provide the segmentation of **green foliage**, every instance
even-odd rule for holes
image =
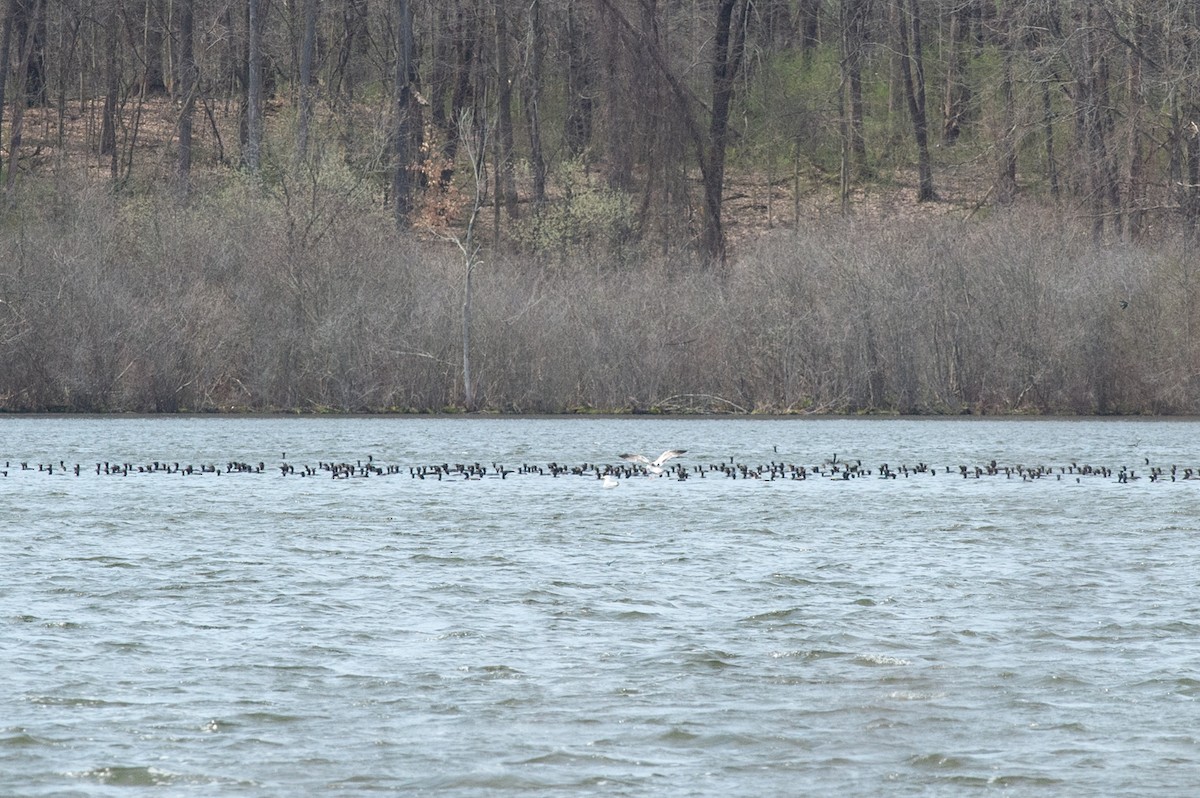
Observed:
[[[561,197],[548,201],[544,207],[514,224],[511,238],[525,251],[553,256],[565,262],[581,256],[590,261],[605,262],[617,266],[624,265],[639,254],[636,208],[627,194],[606,187],[592,186],[586,178],[581,164],[575,162],[563,166],[560,175]]]
[[[821,171],[837,171],[840,157],[840,143],[838,137],[838,99],[839,63],[836,47],[823,46],[814,49],[807,58],[796,50],[775,53],[758,67],[742,101],[744,113],[736,119],[736,139],[730,150],[730,162],[753,168],[777,167],[791,162],[798,155]]]

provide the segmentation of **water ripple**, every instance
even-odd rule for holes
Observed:
[[[1195,592],[1197,484],[942,479],[749,485],[740,480],[631,480],[612,492],[581,479],[289,481],[277,474],[240,478],[38,477],[35,472],[0,481],[0,617],[5,620],[0,706],[0,794],[107,796],[145,788],[237,795],[348,793],[699,795],[957,795],[986,790],[1049,796],[1187,794],[1200,771],[1200,743],[1193,730],[1200,680],[1192,642],[1200,628]],[[1031,462],[1086,460],[1189,462],[1193,425],[1168,422],[871,422],[528,420],[134,420],[0,419],[7,457],[160,458],[165,447],[218,459],[336,458],[603,461],[626,449],[685,444],[698,460],[780,456],[811,463],[855,449],[865,462],[899,462],[898,453],[926,452],[942,466],[993,457]]]

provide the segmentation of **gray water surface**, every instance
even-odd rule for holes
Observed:
[[[800,795],[1188,795],[1200,779],[1200,545],[1200,480],[1149,480],[1150,468],[1198,468],[1200,422],[1145,420],[952,420],[0,418],[0,705],[0,796],[109,796],[156,788],[163,794],[262,796],[336,794],[727,796]],[[630,478],[607,490],[594,477],[512,474],[506,479],[413,479],[408,467],[433,463],[615,464],[623,451],[656,452],[685,447],[680,464],[858,461],[867,469],[925,462],[939,471],[894,479]],[[403,466],[401,474],[340,480],[281,474],[283,460],[297,465],[347,461]],[[96,473],[96,465],[155,462],[186,465],[264,464],[263,473]],[[1055,469],[1041,479],[960,477],[957,466],[1004,465]],[[1135,469],[1140,479],[1060,473],[1072,464]]]

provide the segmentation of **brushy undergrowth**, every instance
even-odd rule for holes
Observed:
[[[1181,240],[1107,249],[1052,214],[1011,211],[980,221],[910,219],[894,225],[836,220],[743,245],[729,267],[718,269],[672,260],[614,258],[593,240],[581,244],[557,229],[540,232],[554,237],[555,257],[489,255],[475,273],[472,356],[480,408],[501,412],[1188,413],[1200,412],[1200,267]],[[462,262],[444,242],[395,234],[388,220],[345,186],[332,195],[234,186],[188,205],[123,196],[80,184],[17,199],[0,217],[0,407],[8,411],[444,411],[462,406]]]

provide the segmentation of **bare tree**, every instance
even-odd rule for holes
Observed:
[[[179,97],[181,105],[177,126],[178,146],[176,175],[178,196],[185,197],[190,193],[191,174],[193,155],[193,130],[198,74],[194,48],[194,9],[195,0],[178,0],[179,26]]]
[[[496,149],[495,164],[496,197],[501,201],[510,221],[519,216],[518,196],[515,177],[512,101],[513,80],[508,29],[508,4],[506,0],[493,0],[497,93],[497,123],[494,144]],[[500,202],[495,205],[493,239],[499,242]]]
[[[17,155],[22,144],[24,116],[30,95],[28,83],[31,71],[38,32],[41,26],[41,19],[43,8],[42,0],[33,0],[32,5],[21,4],[19,0],[13,0],[10,10],[15,26],[24,33],[20,42],[21,47],[17,69],[18,80],[15,94],[18,101],[14,103],[14,108],[9,139],[9,163],[5,181],[6,188],[11,189],[15,180]]]
[[[0,29],[0,141],[2,141],[5,102],[10,59],[14,17],[17,12],[17,0],[8,0],[4,9],[4,19]],[[3,174],[4,159],[0,158],[0,175]]]
[[[310,133],[314,112],[314,99],[315,77],[313,73],[317,36],[316,32],[319,7],[317,0],[304,0],[303,13],[304,25],[299,74],[299,103],[294,161],[297,165],[303,163],[308,157]]]
[[[863,129],[862,66],[868,0],[841,0],[839,7],[841,35],[840,42],[839,127],[841,140],[841,202],[843,213],[848,209],[850,188],[854,178],[864,173],[867,169],[865,140]]]
[[[261,155],[263,135],[263,99],[262,8],[261,0],[247,0],[247,36],[248,46],[246,100],[246,151],[244,157],[246,167],[252,175],[257,177],[261,168]]]
[[[415,144],[420,132],[420,122],[416,94],[417,69],[411,0],[393,0],[395,16],[395,62],[392,143],[392,199],[395,223],[399,228],[407,227],[413,207],[416,178],[414,162],[418,154]]]
[[[484,169],[488,130],[486,124],[477,124],[472,111],[468,109],[461,113],[458,120],[459,138],[471,170],[473,193],[469,210],[461,235],[453,233],[441,234],[454,243],[460,253],[462,261],[462,299],[460,321],[463,393],[462,397],[465,410],[474,411],[477,405],[476,384],[472,360],[472,329],[474,305],[474,272],[482,263],[480,256],[481,248],[477,240],[476,226],[480,216],[487,190],[487,179]]]
[[[588,23],[587,11],[580,8],[578,0],[568,0],[567,4],[564,36],[567,101],[568,107],[566,115],[564,134],[569,152],[578,158],[590,145],[592,140],[595,75],[594,55],[590,46],[592,28]]]
[[[342,0],[342,36],[338,48],[337,62],[334,68],[331,83],[331,96],[340,103],[344,93],[346,100],[353,100],[356,81],[351,63],[354,56],[361,55],[366,46],[368,35],[368,11],[367,0]]]
[[[143,16],[143,52],[141,81],[141,89],[144,94],[160,94],[166,91],[163,66],[163,50],[165,19],[163,4],[164,0],[145,0]]]
[[[961,0],[953,5],[950,11],[949,28],[945,44],[946,50],[946,78],[943,102],[942,143],[952,145],[958,140],[967,115],[972,93],[966,76],[969,53],[968,44],[972,20],[976,13],[976,0]]]
[[[1000,120],[997,141],[996,199],[1002,205],[1010,205],[1014,201],[1017,189],[1017,144],[1014,63],[1016,56],[1016,43],[1014,35],[1015,23],[1010,9],[1002,7],[998,10],[996,24],[998,40],[1000,44],[1001,74],[1000,97],[1001,103]]]
[[[523,94],[530,149],[530,162],[532,174],[532,197],[536,207],[540,208],[544,204],[546,197],[547,168],[543,148],[541,109],[540,105],[543,79],[543,66],[546,44],[542,18],[542,0],[530,0],[527,10],[527,37],[523,87]]]
[[[918,0],[898,0],[901,7],[898,15],[899,55],[906,97],[918,152],[918,189],[917,198],[919,202],[935,200],[937,196],[934,189],[928,139],[928,131],[920,7]]]
[[[1123,10],[1128,27],[1128,35],[1123,37],[1126,49],[1127,140],[1126,165],[1123,191],[1125,228],[1124,235],[1131,240],[1139,240],[1143,237],[1145,225],[1145,176],[1146,156],[1144,150],[1146,120],[1149,115],[1144,76],[1148,63],[1154,64],[1147,51],[1151,24],[1143,4],[1137,0],[1128,0]]]
[[[745,38],[750,8],[746,0],[718,0],[715,11],[710,77],[710,103],[703,102],[676,71],[657,36],[643,28],[635,27],[611,0],[602,0],[603,4],[632,43],[646,53],[654,67],[670,87],[673,104],[696,152],[703,186],[702,249],[713,263],[725,264],[727,253],[722,214],[725,166],[729,137],[729,122],[737,79],[745,53]],[[701,117],[706,111],[708,115],[707,124]],[[643,8],[649,8],[648,0],[643,0]]]
[[[1109,79],[1111,72],[1107,36],[1096,20],[1097,12],[1092,3],[1082,2],[1073,7],[1074,21],[1079,30],[1071,39],[1070,60],[1072,83],[1070,90],[1074,114],[1076,145],[1080,155],[1078,188],[1091,205],[1093,235],[1102,237],[1110,219],[1114,228],[1120,230],[1119,189],[1110,139],[1112,127]]]

